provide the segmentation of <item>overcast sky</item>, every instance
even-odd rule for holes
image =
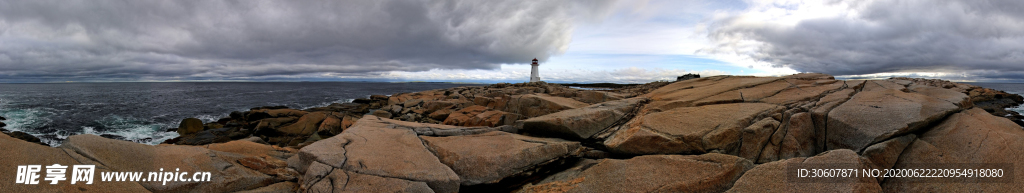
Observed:
[[[0,0],[0,82],[131,81],[404,81],[521,82],[528,80],[530,59],[540,59],[542,80],[553,82],[605,82],[636,83],[670,79],[686,73],[774,76],[801,72],[829,73],[842,78],[882,78],[892,76],[932,77],[959,81],[1024,82],[1024,1],[946,0],[777,0],[723,1],[711,0],[621,1],[609,0],[561,1],[539,0],[494,1],[406,0],[346,1],[100,1],[48,0],[14,1]]]

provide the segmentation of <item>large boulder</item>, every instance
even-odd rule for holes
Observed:
[[[503,109],[507,112],[518,114],[528,117],[535,117],[570,109],[578,108],[588,106],[588,104],[569,98],[546,95],[547,94],[529,94],[525,95],[515,95],[510,97],[507,106]]]
[[[13,138],[18,139],[29,142],[46,146],[50,146],[48,144],[41,142],[41,139],[30,134],[24,132],[18,131],[12,131],[14,132],[6,133],[6,134]]]
[[[449,109],[457,105],[457,103],[452,101],[427,101],[423,103],[423,107],[425,108],[427,113],[429,113],[442,109]]]
[[[497,131],[474,135],[442,137],[435,137],[421,136],[432,152],[436,154],[442,163],[449,166],[462,180],[461,184],[466,186],[480,184],[495,183],[510,176],[517,175],[530,174],[531,169],[535,168],[542,164],[565,158],[582,147],[579,142],[574,142],[557,139],[537,138]]]
[[[863,169],[872,169],[871,163],[865,159],[858,156],[857,153],[847,149],[840,149],[822,153],[816,156],[807,158],[800,157],[777,161],[759,165],[743,174],[727,192],[732,193],[755,192],[856,192],[881,192],[881,188],[875,178],[851,178],[847,181],[833,181],[801,182],[789,181],[795,179],[788,179],[793,172],[790,167],[795,168],[801,168],[799,164],[807,164],[806,168],[829,166],[839,169],[855,169],[860,172]]]
[[[424,183],[436,192],[457,192],[461,181],[458,175],[431,153],[412,129],[401,127],[397,127],[389,121],[370,115],[366,115],[343,133],[334,137],[319,141],[302,148],[294,161],[290,160],[289,166],[304,172],[306,177],[300,181],[301,187],[307,191],[323,190],[320,188],[336,189],[347,186],[346,179],[349,173],[355,173],[376,176],[379,184],[398,183],[387,179],[399,179],[407,181]],[[334,174],[337,171],[347,172]],[[415,183],[403,183],[409,185]]]
[[[278,118],[269,118],[261,119],[256,125],[255,130],[259,133],[274,133],[271,131],[275,131],[276,128],[284,126],[291,123],[295,122],[298,118],[294,117],[280,117]]]
[[[449,125],[464,125],[468,124],[471,120],[479,114],[484,112],[488,110],[488,108],[484,106],[477,105],[473,105],[459,110],[454,112],[447,116],[445,120],[444,119],[444,124]]]
[[[779,148],[778,159],[784,159],[796,157],[809,157],[815,155],[817,141],[814,124],[810,113],[803,112],[794,114],[789,118],[786,130],[786,133]]]
[[[915,84],[908,87],[908,89],[912,92],[935,98],[949,102],[954,104],[964,109],[972,108],[974,104],[971,101],[969,96],[963,93],[953,90],[935,87],[930,86],[918,85]]]
[[[571,139],[586,139],[590,138],[599,132],[609,129],[617,123],[621,123],[633,117],[627,115],[633,113],[649,99],[643,98],[632,98],[628,99],[611,101],[580,108],[572,109],[546,115],[525,120],[522,131],[537,134],[542,134]]]
[[[1014,192],[1024,189],[1024,170],[1019,168],[1024,168],[1024,130],[1014,123],[1004,118],[994,116],[979,108],[974,108],[950,116],[930,130],[922,134],[901,153],[898,160],[893,168],[898,169],[913,168],[936,167],[922,164],[936,164],[961,168],[976,168],[977,164],[994,163],[1009,164],[1005,165],[988,166],[987,169],[1003,169],[1003,176],[1013,176],[1013,179],[1001,178],[988,178],[998,180],[1013,180],[1000,183],[978,183],[984,178],[965,178],[947,179],[942,183],[917,183],[913,181],[933,179],[895,178],[886,179],[882,185],[886,192]]]
[[[868,81],[863,91],[854,95],[851,99],[832,110],[828,113],[827,130],[827,149],[852,149],[858,151],[872,144],[897,136],[913,132],[950,114],[961,110],[958,106],[952,102],[916,93],[905,92],[906,89],[889,89],[889,87],[899,87],[898,84],[887,81]],[[869,90],[872,86],[877,88]]]
[[[519,119],[520,117],[519,115],[505,112],[501,111],[491,110],[478,114],[459,126],[468,126],[466,127],[481,126],[492,127],[506,125],[510,124]]]
[[[875,166],[875,168],[882,169],[890,169],[895,165],[903,151],[916,139],[915,133],[906,135],[894,138],[869,146],[861,154],[861,155],[871,161]]]
[[[625,160],[608,159],[583,161],[576,166],[567,170],[553,175],[534,185],[527,185],[519,192],[722,192],[733,186],[733,182],[754,165],[748,160],[735,156],[713,153],[700,155],[650,155],[640,156]]]
[[[298,135],[303,136],[310,135],[318,131],[321,123],[327,118],[327,114],[324,112],[314,112],[312,113],[308,113],[300,117],[295,123],[282,127],[275,128],[275,130],[281,133],[292,135]]]
[[[195,133],[204,130],[203,123],[200,119],[194,118],[186,118],[181,121],[178,127],[177,132],[179,135],[187,135]]]
[[[774,132],[779,129],[780,122],[770,118],[765,118],[743,129],[741,138],[742,140],[742,144],[738,153],[738,156],[754,161],[758,160],[758,156],[768,143],[770,138]]]
[[[578,101],[591,104],[623,99],[624,97],[620,94],[610,92],[602,91],[586,90],[576,92],[576,97],[573,98]]]
[[[237,162],[241,165],[252,170],[274,177],[276,181],[292,181],[300,177],[299,173],[293,169],[288,168],[285,160],[295,154],[297,150],[290,148],[284,148],[242,140],[238,140],[225,143],[210,144],[207,149],[238,154],[251,157],[240,158]]]
[[[266,186],[276,182],[275,178],[241,165],[237,160],[252,157],[239,154],[209,150],[201,147],[168,145],[164,146],[154,146],[104,138],[99,136],[86,134],[68,137],[60,147],[62,150],[80,155],[80,159],[86,160],[100,167],[114,171],[125,172],[166,171],[176,171],[193,173],[198,172],[211,172],[211,181],[179,181],[169,182],[165,185],[157,181],[149,181],[139,182],[142,186],[151,191],[158,192],[224,192],[246,190]]]
[[[690,154],[697,154],[711,152],[717,152],[729,154],[736,154],[740,146],[742,130],[762,118],[781,112],[784,108],[777,105],[761,103],[735,103],[731,104],[712,105],[693,107],[681,107],[666,111],[647,114],[636,118],[622,127],[628,127],[618,131],[602,143],[612,152],[628,154],[671,154],[675,153]]]
[[[347,127],[343,124],[343,120],[346,115],[339,113],[334,112],[330,112],[320,124],[317,130],[317,133],[322,136],[332,136],[336,135],[340,133]]]

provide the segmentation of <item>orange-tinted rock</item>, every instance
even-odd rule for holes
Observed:
[[[756,161],[761,152],[765,147],[773,133],[779,128],[780,122],[770,118],[765,118],[747,127],[742,130],[742,143],[738,155],[749,160]]]
[[[384,110],[377,110],[372,112],[372,115],[385,118],[390,118],[392,117],[392,113],[389,112]]]
[[[834,77],[830,75],[826,74],[816,73],[797,73],[799,74],[795,74],[782,77],[785,78],[800,79],[805,80],[834,80]]]
[[[429,114],[428,117],[435,120],[446,120],[449,116],[450,114],[454,112],[453,110],[449,109],[440,109]]]
[[[487,111],[487,107],[476,105],[464,108],[452,113],[444,120],[444,124],[449,125],[464,125],[466,124],[477,115],[486,111]]]
[[[915,93],[907,93],[903,91],[894,89],[877,89],[869,91],[866,88],[874,83],[890,81],[868,81],[864,91],[858,93],[849,100],[829,112],[827,124],[827,149],[848,149],[861,150],[871,144],[896,136],[913,132],[950,114],[961,109],[951,102]]]
[[[761,99],[760,101],[773,104],[784,105],[800,102],[807,101],[814,98],[819,98],[831,91],[837,90],[845,86],[845,82],[836,82],[831,84],[819,85],[810,85],[793,87],[789,88],[769,97]]]
[[[276,182],[274,178],[254,170],[248,169],[236,161],[248,157],[244,155],[211,150],[194,146],[163,145],[154,146],[104,138],[93,135],[76,135],[67,138],[60,148],[77,154],[96,162],[97,168],[101,165],[111,170],[123,172],[158,171],[162,168],[166,171],[180,168],[180,172],[211,172],[211,181],[194,181],[184,182],[180,181],[168,182],[165,186],[161,182],[151,181],[138,183],[151,191],[158,192],[185,191],[224,192],[252,189],[269,185]]]
[[[916,85],[912,85],[907,88],[912,92],[932,97],[952,103],[957,106],[964,109],[970,109],[973,105],[968,95],[953,90],[935,87],[929,86]]]
[[[744,101],[742,94],[739,90],[733,90],[716,95],[705,98],[694,102],[694,106],[712,105],[717,104],[736,103]]]
[[[287,134],[295,135],[299,135],[303,136],[312,134],[318,131],[321,122],[327,118],[327,114],[324,112],[315,112],[304,115],[295,122],[295,123],[282,127],[275,128],[276,131]]]
[[[509,100],[508,105],[504,108],[506,112],[518,114],[528,117],[535,117],[566,110],[588,106],[588,104],[568,98],[552,96],[544,94],[530,94],[526,95],[519,95],[511,96]]]
[[[239,154],[249,156],[267,158],[276,158],[280,160],[283,160],[295,154],[297,150],[292,148],[285,148],[242,140],[229,141],[231,142],[210,144],[205,148],[212,150]]]
[[[344,128],[342,124],[342,120],[337,116],[345,116],[336,112],[331,112],[320,124],[317,130],[317,134],[318,133],[325,136],[331,136],[336,135],[342,132]]]
[[[758,117],[767,117],[772,114],[780,112],[783,108],[776,105],[760,103],[736,103],[732,104],[711,105],[695,107],[685,107],[639,116],[630,123],[624,125],[629,128],[621,130],[603,142],[611,152],[634,154],[679,153],[694,154],[710,152],[717,152],[734,154],[738,151],[742,129],[748,126]]]
[[[902,152],[893,168],[897,169],[922,163],[971,163],[975,164],[988,163],[1005,163],[1011,165],[1013,173],[1005,168],[991,168],[1005,170],[1004,176],[1014,176],[1011,182],[1005,183],[982,183],[972,182],[977,178],[962,178],[944,183],[908,183],[916,179],[895,178],[887,178],[882,185],[885,191],[896,192],[1015,192],[1024,188],[1024,170],[1019,168],[1024,168],[1024,130],[1019,126],[1004,118],[993,116],[981,109],[975,108],[952,115],[928,131],[922,134]]]
[[[435,112],[439,110],[445,109],[449,109],[455,106],[457,104],[456,103],[449,101],[428,101],[424,102],[423,107],[427,110],[424,112],[430,113]]]
[[[578,101],[590,104],[600,103],[609,101],[620,100],[624,98],[624,97],[618,94],[609,92],[588,90],[581,91],[577,91],[577,96],[573,98]]]
[[[808,157],[817,154],[815,152],[817,141],[814,125],[810,113],[799,113],[792,115],[788,121],[787,130],[779,149],[779,159],[784,159],[796,157]]]
[[[461,185],[472,185],[490,183],[495,183],[507,177],[523,173],[542,163],[564,158],[569,154],[574,152],[581,147],[580,143],[556,139],[552,139],[531,137],[497,131],[474,135],[443,137],[422,137],[430,149],[437,155],[441,162],[450,167],[458,174],[462,181]]]
[[[730,188],[735,180],[739,178],[744,172],[753,167],[752,162],[739,157],[721,154],[712,153],[700,155],[650,155],[640,156],[625,160],[607,159],[596,161],[584,161],[575,167],[549,177],[533,186],[527,185],[519,192],[721,192]]]
[[[643,98],[632,98],[621,100],[611,101],[580,108],[572,109],[546,115],[525,120],[522,131],[535,134],[547,135],[572,139],[585,139],[590,138],[597,133],[614,126],[613,124],[620,121],[627,121],[633,117],[625,117],[649,99]]]
[[[281,182],[273,184],[268,186],[255,189],[251,190],[236,192],[237,193],[290,193],[295,192],[298,187],[298,183],[287,181],[285,182]]]
[[[751,87],[780,80],[779,78],[769,77],[753,77],[731,76],[716,76],[682,81],[670,84],[653,91],[644,96],[652,99],[651,106],[653,108],[665,111],[680,107],[688,107],[693,106],[696,101],[725,92],[743,88]]]
[[[739,89],[738,91],[742,95],[742,99],[747,102],[757,102],[765,98],[771,97],[788,88],[797,86],[787,81],[783,80],[778,80],[773,82],[760,85],[748,88]]]
[[[0,175],[0,186],[6,192],[98,192],[102,191],[117,192],[147,192],[148,190],[136,182],[110,182],[102,181],[98,175],[102,172],[111,172],[107,169],[85,157],[74,152],[63,149],[40,145],[24,141],[0,134],[0,147],[5,155],[0,160],[0,167],[5,168],[4,175]],[[43,165],[37,179],[38,184],[32,185],[21,183],[16,185],[16,168],[21,165]],[[78,182],[70,185],[72,165],[97,165],[94,175],[93,184],[85,184],[85,182]],[[45,166],[56,164],[64,166],[69,166],[66,181],[60,181],[55,185],[50,185],[50,181],[46,181]]]
[[[916,139],[916,134],[909,134],[881,142],[868,147],[861,153],[863,157],[867,158],[869,160],[874,164],[875,168],[882,169],[891,169],[896,163],[899,157],[906,148],[908,146]]]
[[[757,166],[743,174],[727,192],[732,193],[757,192],[778,192],[782,193],[797,192],[881,192],[881,189],[877,181],[873,178],[861,178],[855,179],[864,181],[838,182],[803,183],[787,182],[787,166],[791,164],[807,163],[808,164],[843,164],[840,166],[856,166],[856,168],[843,168],[846,169],[855,169],[860,172],[863,169],[872,169],[871,163],[865,159],[860,157],[853,151],[846,149],[840,149],[822,153],[816,156],[807,158],[800,157],[762,164]]]
[[[305,192],[421,192],[425,193],[429,192],[433,192],[427,184],[423,182],[419,182],[398,178],[392,178],[372,175],[368,175],[350,171],[340,170],[334,170],[322,176],[311,176],[316,179],[308,188]]]
[[[325,186],[314,183],[322,179],[314,179],[310,176],[342,175],[331,171],[346,171],[385,178],[393,178],[425,183],[436,192],[458,192],[460,179],[450,168],[443,164],[432,154],[418,137],[416,132],[410,128],[401,127],[397,121],[382,119],[368,114],[340,135],[316,142],[305,147],[300,150],[298,161],[289,165],[299,169],[305,168],[306,177],[300,183],[306,188],[314,191]],[[332,178],[334,187],[338,187],[340,176]],[[420,124],[404,122],[400,124]],[[318,164],[326,165],[324,167],[316,166]],[[333,187],[329,184],[325,187]]]
[[[504,125],[511,124],[513,121],[518,120],[519,116],[517,115],[504,112],[500,111],[490,110],[481,113],[474,116],[462,124],[456,124],[454,125],[471,127],[474,126],[484,126],[491,127]]]

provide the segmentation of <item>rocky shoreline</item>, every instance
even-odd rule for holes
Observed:
[[[901,78],[882,80],[837,80],[825,74],[798,74],[782,77],[714,76],[675,82],[656,82],[604,90],[581,90],[540,82],[452,88],[356,99],[352,102],[302,110],[283,107],[257,107],[207,124],[195,118],[184,119],[176,130],[182,136],[153,146],[88,135],[71,136],[58,148],[40,145],[34,137],[4,130],[0,144],[9,155],[0,165],[13,171],[17,165],[96,164],[98,171],[149,172],[170,168],[214,174],[212,182],[98,182],[94,184],[25,185],[13,184],[15,175],[0,176],[4,189],[23,191],[49,190],[70,192],[101,191],[162,192],[496,192],[772,192],[985,191],[1006,192],[1022,188],[1024,179],[1016,178],[1010,183],[944,183],[939,190],[928,183],[905,183],[897,179],[873,179],[867,182],[830,183],[814,185],[787,183],[783,171],[788,163],[849,163],[863,168],[898,169],[909,163],[1007,163],[1019,168],[1024,167],[1024,116],[1004,109],[1024,103],[1023,97],[996,90],[941,80]],[[1024,170],[1010,170],[1016,175],[1024,174]]]

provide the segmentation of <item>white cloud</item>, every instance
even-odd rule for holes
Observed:
[[[714,44],[700,51],[706,54],[738,57],[749,62],[767,64],[778,67],[787,67],[798,71],[827,73],[837,75],[855,75],[885,73],[924,74],[933,73],[956,74],[967,79],[985,79],[1024,78],[1024,64],[1024,27],[1024,2],[1012,0],[1001,1],[995,0],[910,0],[894,1],[872,0],[834,0],[828,1],[796,0],[778,0],[774,1],[748,1],[750,8],[738,13],[721,13],[709,26],[709,36]]]

